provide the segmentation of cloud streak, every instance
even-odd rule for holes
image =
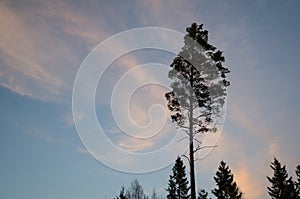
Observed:
[[[0,85],[9,89],[19,94],[44,101],[60,101],[70,96],[72,85],[76,71],[80,64],[80,57],[89,51],[86,51],[100,41],[107,35],[106,32],[99,28],[100,24],[97,24],[95,18],[89,18],[85,15],[75,11],[73,6],[64,3],[56,2],[43,2],[37,3],[32,1],[27,3],[32,6],[29,11],[25,12],[20,8],[12,7],[10,2],[0,2],[0,24],[1,28],[0,37],[0,55],[2,64]],[[82,42],[86,42],[86,45],[78,49]]]

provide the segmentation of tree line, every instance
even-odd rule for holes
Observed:
[[[166,196],[159,195],[154,188],[150,196],[149,196],[144,193],[142,186],[137,179],[133,180],[127,189],[123,186],[120,191],[119,195],[113,199],[191,199],[191,187],[186,174],[186,168],[181,158],[179,156],[175,162],[165,190],[167,194]],[[300,199],[300,165],[297,166],[295,171],[296,177],[295,181],[291,176],[289,176],[286,170],[286,166],[281,164],[275,157],[272,163],[271,161],[270,167],[273,171],[273,175],[267,178],[270,184],[266,189],[271,199]],[[213,178],[216,185],[211,191],[211,192],[216,199],[242,199],[246,197],[241,191],[237,184],[234,180],[234,176],[229,167],[225,161],[221,161],[217,171]],[[211,199],[208,192],[200,188],[196,199]]]

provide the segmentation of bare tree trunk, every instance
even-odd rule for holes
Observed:
[[[189,142],[190,146],[189,147],[190,172],[190,176],[191,194],[191,199],[196,199],[195,179],[194,162],[194,148],[193,141],[194,137],[193,126],[193,106],[194,100],[193,81],[193,66],[191,66],[191,70],[190,89],[189,104],[190,102],[189,113]]]
[[[194,157],[193,140],[190,144],[190,156],[189,154],[190,158],[190,176],[191,192],[191,199],[196,199],[195,181],[195,177],[194,164]]]

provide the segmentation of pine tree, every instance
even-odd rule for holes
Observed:
[[[211,191],[217,198],[218,199],[240,199],[242,198],[242,194],[239,190],[238,186],[237,185],[235,181],[234,183],[234,177],[232,173],[231,175],[231,171],[224,161],[221,161],[220,165],[218,168],[218,172],[217,170],[216,175],[214,178],[215,181],[217,186],[218,187]]]
[[[176,160],[174,167],[172,169],[172,175],[170,175],[170,177],[168,187],[166,190],[168,193],[167,198],[170,199],[187,199],[189,198],[188,191],[189,191],[187,178],[186,177],[185,167],[180,157],[179,156]]]
[[[172,91],[165,94],[165,96],[168,102],[168,108],[172,113],[171,117],[172,121],[176,122],[178,127],[184,130],[187,134],[189,150],[189,158],[190,173],[191,199],[196,199],[195,176],[194,161],[195,163],[194,153],[204,147],[200,146],[201,141],[197,140],[197,134],[210,132],[214,132],[217,130],[214,124],[216,122],[215,119],[220,117],[221,111],[225,101],[226,93],[226,87],[230,85],[226,78],[226,73],[230,73],[228,69],[222,66],[225,59],[220,51],[208,43],[208,31],[203,28],[203,24],[199,25],[194,23],[186,29],[187,33],[184,38],[184,45],[182,49],[174,59],[171,65],[172,68],[169,72],[169,76],[172,80],[171,86]]]
[[[199,194],[197,199],[208,199],[208,194],[204,189],[200,189]]]
[[[268,181],[271,183],[271,187],[267,187],[269,195],[270,195],[272,199],[295,199],[296,197],[296,190],[293,180],[292,182],[292,178],[288,178],[288,173],[287,173],[285,165],[281,167],[281,163],[275,158],[274,159],[270,166],[272,168],[273,172],[273,177],[267,177]]]
[[[282,198],[283,193],[285,188],[284,189],[288,176],[285,166],[281,166],[281,164],[275,157],[274,160],[271,164],[270,167],[272,168],[273,172],[273,177],[267,177],[268,181],[271,183],[271,187],[267,187],[269,195],[270,195],[272,199],[277,199]]]

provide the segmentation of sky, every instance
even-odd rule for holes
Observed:
[[[88,117],[72,110],[72,93],[78,82],[78,77],[94,51],[105,61],[108,56],[126,49],[126,45],[118,40],[110,44],[102,54],[98,51],[102,43],[116,34],[136,28],[155,27],[171,29],[176,33],[185,34],[185,28],[195,22],[203,25],[209,32],[209,42],[222,51],[226,60],[225,64],[231,71],[228,77],[231,83],[228,92],[225,122],[221,125],[222,129],[217,134],[206,138],[217,142],[217,147],[203,155],[196,163],[196,185],[209,191],[215,187],[213,177],[221,160],[225,161],[230,167],[239,187],[247,199],[268,199],[266,176],[272,175],[269,164],[275,156],[286,166],[290,175],[294,177],[294,170],[300,162],[299,156],[300,94],[299,40],[300,30],[299,1],[207,1],[153,0],[104,1],[89,0],[85,1],[4,0],[0,2],[0,127],[0,198],[6,199],[31,198],[57,199],[102,198],[112,198],[118,194],[122,185],[129,187],[131,180],[138,179],[147,194],[154,188],[164,196],[172,166],[172,162],[185,146],[183,142],[174,142],[175,125],[170,122],[168,113],[161,110],[165,105],[163,94],[168,90],[166,70],[177,52],[154,49],[144,49],[121,54],[106,67],[99,65],[99,69],[87,74],[81,84],[79,95],[89,91],[93,76],[96,77],[100,70],[105,69],[101,78],[96,79],[94,103],[78,106],[81,111],[95,107],[95,115],[100,125],[94,129]],[[180,45],[180,41],[170,41],[172,37],[161,35],[161,45]],[[134,88],[129,99],[119,100],[120,97],[128,97],[129,85],[141,85],[146,80],[153,83]],[[137,33],[129,41],[138,41],[146,35]],[[80,131],[81,121],[90,129],[84,132]],[[87,140],[93,143],[98,151],[88,147]],[[112,151],[108,146],[115,146]],[[104,136],[97,139],[102,132]]]

